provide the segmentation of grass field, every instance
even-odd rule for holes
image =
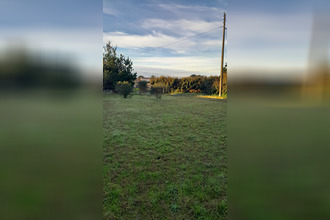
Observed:
[[[225,100],[205,99],[189,96],[164,96],[159,100],[152,96],[144,95],[135,95],[129,99],[125,99],[115,94],[104,94],[104,188],[103,210],[105,219],[227,219],[227,188],[226,123],[226,105]]]
[[[228,164],[230,176],[228,180],[230,200],[230,205],[228,210],[230,220],[248,220],[265,219],[269,220],[290,219],[308,220],[313,219],[330,219],[330,177],[329,173],[330,167],[329,159],[330,151],[330,138],[329,131],[330,119],[329,115],[330,109],[330,103],[317,104],[317,103],[303,101],[300,97],[285,93],[278,95],[274,94],[270,95],[265,90],[259,93],[245,92],[244,96],[239,94],[231,95],[228,107],[228,131],[229,135],[228,142]]]
[[[0,132],[0,198],[0,219],[99,219],[103,217],[99,210],[102,205],[102,177],[100,172],[102,168],[102,162],[100,158],[102,142],[102,117],[101,113],[102,99],[96,95],[94,91],[89,90],[70,93],[63,93],[67,96],[60,96],[50,95],[52,91],[42,90],[42,96],[37,92],[29,92],[0,95],[0,113],[1,117]]]

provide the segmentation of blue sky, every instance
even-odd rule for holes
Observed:
[[[142,75],[165,75],[184,76],[192,74],[219,75],[222,33],[220,29],[161,48],[161,46],[198,34],[214,29],[222,25],[223,11],[227,11],[227,33],[228,45],[226,49],[226,60],[231,77],[239,76],[252,72],[259,77],[295,77],[305,71],[308,64],[310,44],[312,34],[313,12],[316,2],[328,15],[330,1],[324,0],[280,0],[276,1],[266,0],[229,0],[112,0],[90,0],[29,0],[1,0],[0,5],[0,49],[6,47],[10,41],[26,43],[30,50],[41,50],[48,54],[67,54],[71,54],[81,68],[88,71],[92,69],[102,73],[102,45],[109,40],[118,46],[118,51],[129,57],[133,60],[135,71]],[[324,20],[330,20],[329,15]]]
[[[169,75],[182,76],[194,73],[213,75],[218,75],[220,70],[220,56],[221,48],[222,30],[219,28],[222,24],[223,13],[226,9],[227,5],[225,1],[172,1],[174,0],[166,1],[148,0],[136,1],[128,0],[124,1],[110,0],[105,0],[103,7],[103,20],[104,44],[109,41],[118,46],[118,51],[129,57],[133,60],[135,70],[139,74],[147,76],[154,75]],[[165,47],[160,47],[185,38],[209,31],[214,30],[206,34],[194,37]]]
[[[96,74],[98,79],[102,76],[102,11],[103,7],[102,0],[28,0],[0,0],[0,58],[5,55],[3,51],[16,45],[18,47],[23,47],[30,52],[41,54],[45,59],[48,58],[52,61],[55,60],[69,60],[85,74],[89,74],[94,79]]]
[[[133,60],[135,70],[142,75],[164,75],[185,76],[194,73],[209,75],[219,75],[220,67],[220,57],[222,34],[221,29],[162,48],[159,47],[181,39],[213,29],[222,25],[223,10],[227,12],[227,39],[225,59],[232,77],[240,76],[253,73],[256,77],[277,78],[296,78],[302,76],[307,67],[315,1],[299,0],[284,1],[256,0],[245,1],[241,0],[232,0],[228,1],[216,0],[211,1],[145,0],[138,1],[130,0],[104,0],[103,9],[103,44],[109,41],[118,46],[118,51]]]
[[[6,27],[17,28],[27,27],[32,28],[36,27],[41,28],[64,28],[93,27],[102,26],[102,0],[28,0],[30,1],[22,0],[0,0],[0,24],[2,28]]]

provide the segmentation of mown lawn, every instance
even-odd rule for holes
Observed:
[[[159,100],[152,96],[144,95],[135,95],[129,99],[125,99],[115,94],[104,94],[104,193],[103,210],[105,219],[227,219],[227,183],[226,128],[226,104],[223,100],[205,99],[189,96],[164,96]]]

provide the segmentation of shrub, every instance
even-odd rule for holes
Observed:
[[[137,85],[137,86],[139,90],[140,95],[143,91],[144,94],[147,90],[147,86],[148,82],[146,81],[139,81]]]
[[[156,84],[155,84],[151,87],[150,92],[151,94],[156,96],[157,99],[161,99],[161,95],[164,93],[165,87],[163,84],[159,83],[158,83]]]
[[[122,82],[118,82],[115,88],[116,91],[120,94],[124,96],[124,98],[128,98],[126,97],[132,92],[133,88],[131,84],[132,83],[130,83],[126,81]]]

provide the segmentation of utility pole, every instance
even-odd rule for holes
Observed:
[[[223,72],[223,68],[224,54],[225,38],[225,32],[226,26],[225,28],[226,20],[226,13],[224,12],[223,26],[223,30],[222,45],[221,62],[220,78],[219,82],[220,80],[219,87],[219,95],[221,98],[222,94],[222,84]]]

